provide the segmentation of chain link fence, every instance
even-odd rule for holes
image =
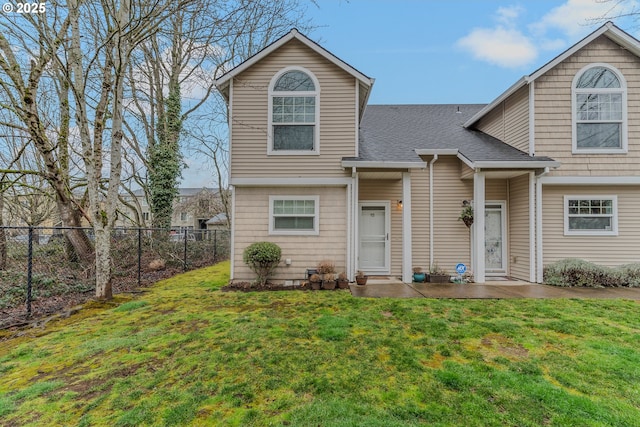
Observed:
[[[94,264],[77,262],[64,236],[65,227],[0,227],[0,328],[23,324],[31,317],[55,313],[68,306],[78,304],[94,296],[95,292]],[[213,264],[229,256],[230,248],[229,231],[224,229],[212,230],[171,230],[144,228],[117,228],[112,232],[111,252],[113,293],[127,292],[180,272]],[[92,229],[83,229],[89,238],[93,240]]]

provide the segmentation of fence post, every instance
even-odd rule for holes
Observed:
[[[187,229],[184,229],[184,245],[183,264],[183,271],[186,271],[187,269]]]
[[[214,258],[214,263],[217,256],[217,233],[218,229],[214,230],[214,248],[213,252]]]
[[[32,278],[33,244],[33,227],[30,226],[28,229],[28,254],[27,277],[27,294],[26,301],[27,317],[31,317],[32,312],[32,308],[31,304],[32,300]]]
[[[141,284],[141,264],[142,242],[142,230],[139,226],[138,229],[138,256],[137,277],[137,285],[140,286]]]

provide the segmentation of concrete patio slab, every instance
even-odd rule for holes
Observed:
[[[423,298],[424,296],[410,286],[407,285],[401,282],[391,283],[368,283],[364,286],[360,286],[355,284],[350,284],[351,294],[356,297],[379,298]]]
[[[485,284],[457,284],[419,283],[405,284],[399,281],[385,282],[381,280],[375,283],[368,283],[364,286],[350,285],[352,295],[356,297],[383,298],[434,298],[467,299],[497,299],[520,298],[556,298],[599,299],[613,299],[618,298],[623,299],[640,300],[640,288],[565,288],[524,282],[504,284],[497,282]]]

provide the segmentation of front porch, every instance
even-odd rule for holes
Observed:
[[[425,168],[373,168],[361,167],[353,169],[352,215],[354,226],[352,230],[352,271],[361,270],[370,275],[392,275],[407,283],[411,282],[413,267],[420,267],[426,272],[435,264],[453,274],[456,264],[464,263],[469,271],[473,273],[476,283],[487,283],[501,276],[511,276],[532,282],[536,281],[535,258],[535,181],[538,170],[523,168],[504,168],[472,169],[451,154],[423,158]],[[458,218],[464,203],[471,203],[475,212],[475,222],[469,230]]]

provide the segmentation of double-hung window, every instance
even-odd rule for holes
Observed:
[[[626,112],[627,99],[626,84],[621,74],[610,66],[603,64],[593,64],[580,71],[574,79],[573,88],[574,113],[573,148],[573,154],[592,153],[623,153],[627,151]]]
[[[565,235],[617,235],[617,196],[564,196],[565,212]]]
[[[277,74],[272,81],[270,86],[269,107],[269,138],[268,154],[319,154],[319,128],[318,124],[319,112],[319,89],[317,80],[309,71],[299,67],[289,67]]]
[[[318,222],[319,196],[270,196],[269,201],[269,234],[276,234],[305,235],[316,235],[319,233]]]

